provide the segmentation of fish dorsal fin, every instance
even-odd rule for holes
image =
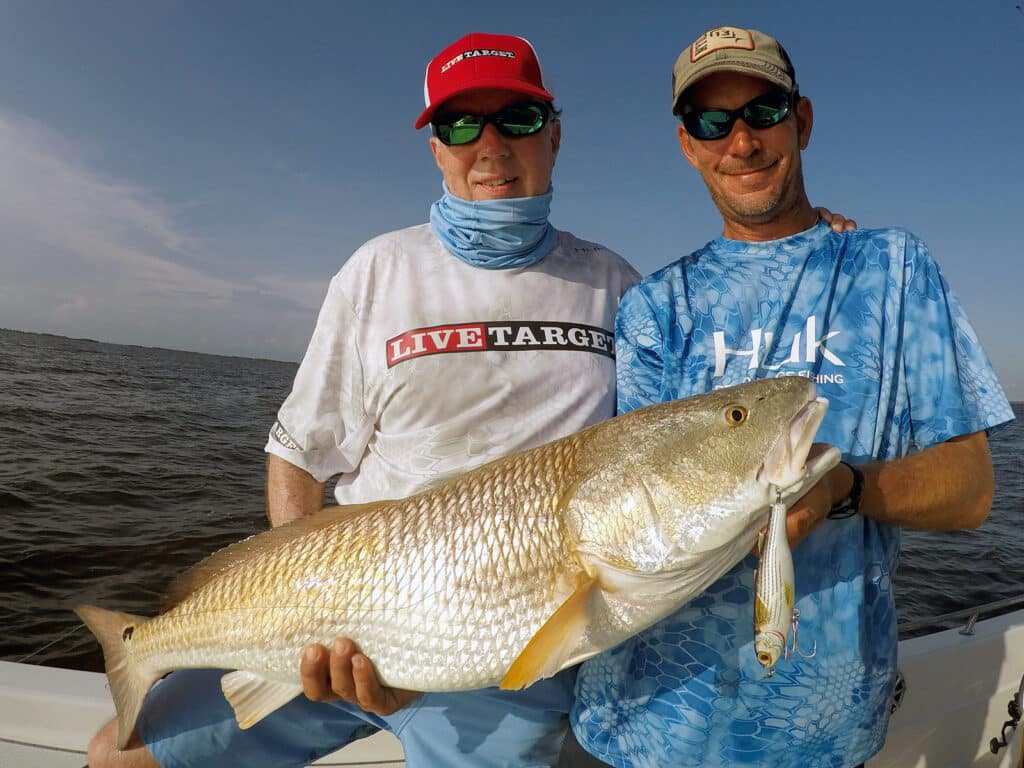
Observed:
[[[161,606],[161,612],[166,612],[180,603],[192,593],[232,567],[315,531],[325,528],[343,519],[361,514],[388,502],[374,502],[366,504],[335,506],[326,507],[310,515],[299,518],[220,549],[181,574],[167,588]]]
[[[570,657],[590,623],[589,599],[598,581],[592,577],[583,575],[574,591],[552,615],[531,639],[510,667],[500,684],[500,689],[513,690],[522,689],[543,678],[550,677],[559,671]]]
[[[225,697],[234,710],[237,722],[241,729],[248,729],[276,710],[290,701],[303,692],[303,686],[297,683],[285,683],[269,680],[252,672],[242,670],[228,673],[221,678],[221,687]]]

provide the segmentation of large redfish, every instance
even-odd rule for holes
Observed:
[[[785,376],[636,410],[556,441],[491,462],[408,498],[332,508],[227,547],[188,571],[171,590],[169,608],[152,620],[82,605],[76,611],[101,642],[119,723],[119,747],[127,742],[146,692],[164,673],[179,668],[228,668],[221,685],[242,727],[249,727],[300,693],[299,662],[303,645],[350,636],[374,663],[384,684],[419,690],[462,690],[496,685],[518,689],[609,648],[673,612],[749,553],[779,487],[794,499],[839,460],[835,448],[808,459],[810,446],[827,406],[808,379]]]

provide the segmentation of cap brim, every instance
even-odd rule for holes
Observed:
[[[415,123],[414,128],[418,130],[429,123],[438,109],[447,101],[459,95],[479,90],[490,89],[508,90],[539,98],[548,102],[554,102],[554,96],[545,89],[529,85],[520,80],[491,79],[476,80],[471,84],[447,94],[444,100],[439,103],[428,106],[421,114]]]
[[[792,90],[795,86],[795,81],[791,79],[785,80],[775,78],[764,72],[755,72],[748,66],[723,62],[715,64],[695,73],[680,85],[674,98],[672,112],[675,116],[679,114],[679,103],[681,98],[687,90],[706,77],[719,72],[733,72],[764,80],[781,88]]]

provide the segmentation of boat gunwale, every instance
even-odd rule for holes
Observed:
[[[1024,592],[1015,596],[939,615],[897,624],[897,630],[900,640],[908,639],[922,630],[933,628],[933,632],[925,633],[931,634],[950,629],[956,629],[956,626],[950,627],[944,625],[963,619],[967,619],[961,630],[961,634],[972,635],[974,625],[980,616],[992,614],[991,618],[995,618],[1002,614],[1011,613],[1018,607],[1024,607]]]

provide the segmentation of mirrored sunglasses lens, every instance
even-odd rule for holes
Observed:
[[[719,138],[729,133],[733,120],[729,113],[718,110],[708,110],[699,112],[694,112],[684,115],[684,124],[690,134],[696,138],[703,139],[710,139]]]
[[[459,145],[471,142],[478,138],[482,130],[482,122],[478,117],[471,115],[466,115],[457,119],[450,124],[449,143],[453,145]]]
[[[752,127],[764,128],[776,125],[787,116],[790,108],[789,99],[783,94],[767,94],[749,103],[744,110],[744,117]]]
[[[507,133],[516,136],[528,135],[538,132],[544,125],[546,121],[546,111],[538,105],[529,105],[521,107],[514,107],[504,110],[495,117],[495,123]]]
[[[460,145],[474,141],[481,134],[482,124],[478,117],[470,115],[448,117],[439,119],[434,125],[435,134],[444,145]]]

